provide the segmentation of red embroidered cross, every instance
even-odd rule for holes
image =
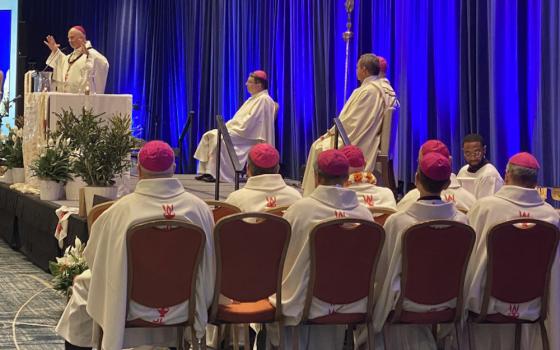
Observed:
[[[156,310],[158,311],[159,315],[159,317],[153,320],[152,319],[152,323],[160,324],[164,324],[166,315],[169,311],[169,308],[165,307],[161,308],[157,308]]]
[[[267,201],[266,206],[268,208],[273,208],[277,206],[277,200],[276,196],[272,196],[268,197],[269,196],[265,197],[266,201]]]
[[[519,304],[510,304],[509,307],[508,316],[516,318],[519,318],[520,314],[519,313]]]
[[[162,206],[163,212],[163,216],[167,219],[173,219],[175,216],[174,209],[174,205],[172,204],[168,205],[164,204]]]
[[[373,207],[374,205],[374,199],[373,195],[363,195],[363,197],[365,204],[369,207]]]
[[[444,201],[447,202],[455,202],[455,195],[453,194],[445,194],[444,197]]]
[[[344,218],[346,217],[346,213],[343,211],[341,211],[335,210],[334,214],[336,218]]]

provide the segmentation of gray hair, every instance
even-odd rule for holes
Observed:
[[[380,67],[378,57],[371,53],[367,53],[362,55],[361,54],[359,61],[358,60],[358,65],[364,68],[372,75],[378,75],[380,71]]]
[[[509,175],[514,185],[517,185],[523,187],[530,188],[534,188],[537,184],[538,173],[538,169],[534,169],[530,168],[522,167],[514,164],[508,163],[506,169],[506,171]]]

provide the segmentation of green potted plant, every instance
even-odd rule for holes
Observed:
[[[84,188],[87,212],[91,207],[94,193],[110,198],[115,198],[117,190],[114,186],[116,177],[121,176],[124,171],[130,168],[130,150],[136,146],[131,130],[131,120],[129,115],[116,114],[106,121],[100,121],[100,115],[95,115],[92,110],[88,110],[84,108],[79,118],[74,119],[72,128],[73,138],[71,142],[76,148],[77,152],[72,165],[72,172],[83,179],[88,185]]]
[[[34,176],[38,177],[40,181],[40,198],[43,200],[57,200],[61,198],[64,184],[70,179],[70,153],[68,147],[70,140],[63,140],[60,136],[55,140],[49,138],[39,157],[34,160],[30,168]]]
[[[25,183],[25,177],[23,159],[23,140],[22,129],[16,126],[12,127],[7,123],[7,127],[9,131],[7,139],[4,146],[4,153],[6,161],[7,166],[11,171],[12,178],[14,183]]]

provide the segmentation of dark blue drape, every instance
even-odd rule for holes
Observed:
[[[248,95],[243,84],[250,71],[264,68],[270,76],[270,94],[280,105],[277,127],[277,146],[281,152],[285,173],[296,177],[312,141],[329,127],[331,118],[337,115],[343,104],[345,46],[342,37],[347,22],[343,0],[214,0],[210,1],[136,0],[78,2],[66,0],[45,0],[38,2],[22,1],[26,32],[23,52],[42,69],[48,51],[41,40],[49,32],[65,43],[66,30],[75,23],[84,25],[94,46],[106,55],[111,65],[107,89],[108,93],[132,93],[139,108],[133,116],[138,135],[148,139],[161,138],[175,146],[189,110],[195,110],[196,117],[185,145],[191,156],[202,133],[214,125],[214,115],[221,114],[229,119]],[[353,16],[354,37],[350,46],[349,91],[356,87],[355,65],[360,53],[374,51],[389,60],[389,76],[401,101],[397,161],[399,178],[408,183],[414,174],[418,147],[428,138],[440,138],[449,145],[454,159],[454,170],[462,164],[461,137],[470,132],[480,132],[489,142],[488,156],[502,172],[509,156],[521,150],[532,151],[543,164],[541,185],[560,186],[559,109],[560,8],[557,1],[537,0],[502,1],[462,0],[356,0]],[[189,155],[189,170],[194,171],[195,163]]]

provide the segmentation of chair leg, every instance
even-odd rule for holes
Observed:
[[[220,350],[222,348],[221,345],[223,340],[222,338],[224,334],[222,334],[222,326],[223,325],[219,324],[217,326],[217,349]]]
[[[468,319],[466,321],[467,330],[468,342],[468,347],[469,349],[473,349],[473,344],[471,330],[471,321],[470,323]]]
[[[460,324],[459,322],[455,322],[454,325],[455,325],[455,329],[457,345],[457,349],[460,350],[461,350],[461,343],[460,334],[459,330]],[[462,332],[461,333],[462,335]]]
[[[541,333],[542,342],[542,346],[543,350],[549,350],[550,348],[547,332],[543,319],[539,320],[539,325]]]
[[[191,326],[190,328],[189,326],[191,333],[191,341],[192,349],[195,350],[199,350],[198,341],[194,327],[195,326]],[[180,343],[183,344],[184,344],[184,340]]]
[[[373,325],[372,321],[368,321],[366,324],[367,328],[367,346],[368,350],[373,350],[375,349],[374,342],[374,336]]]
[[[278,335],[279,333],[278,348],[280,350],[284,350],[284,326],[282,321],[278,321],[278,328],[279,326]]]
[[[388,338],[388,327],[389,327],[387,323],[386,322],[383,326],[382,331],[383,335],[384,349],[390,349],[388,346],[389,343]]]
[[[178,327],[177,330],[177,350],[184,350],[184,327]]]
[[[431,328],[433,338],[435,343],[437,344],[438,339],[437,338],[437,324],[432,324],[432,330]]]
[[[292,342],[292,349],[295,350],[299,350],[299,326],[295,326],[293,330],[293,333],[291,338]]]
[[[351,324],[348,324],[347,326],[348,340],[348,348],[351,350],[353,350],[355,346],[354,339],[354,335],[355,325]]]
[[[515,350],[520,350],[521,338],[521,325],[520,323],[516,323],[515,326]]]
[[[234,350],[239,350],[239,336],[238,332],[239,330],[236,323],[231,325],[231,330],[233,337],[233,346]]]
[[[243,327],[244,341],[244,348],[245,350],[249,350],[252,349],[251,344],[249,330],[249,324],[243,324],[242,327]]]

